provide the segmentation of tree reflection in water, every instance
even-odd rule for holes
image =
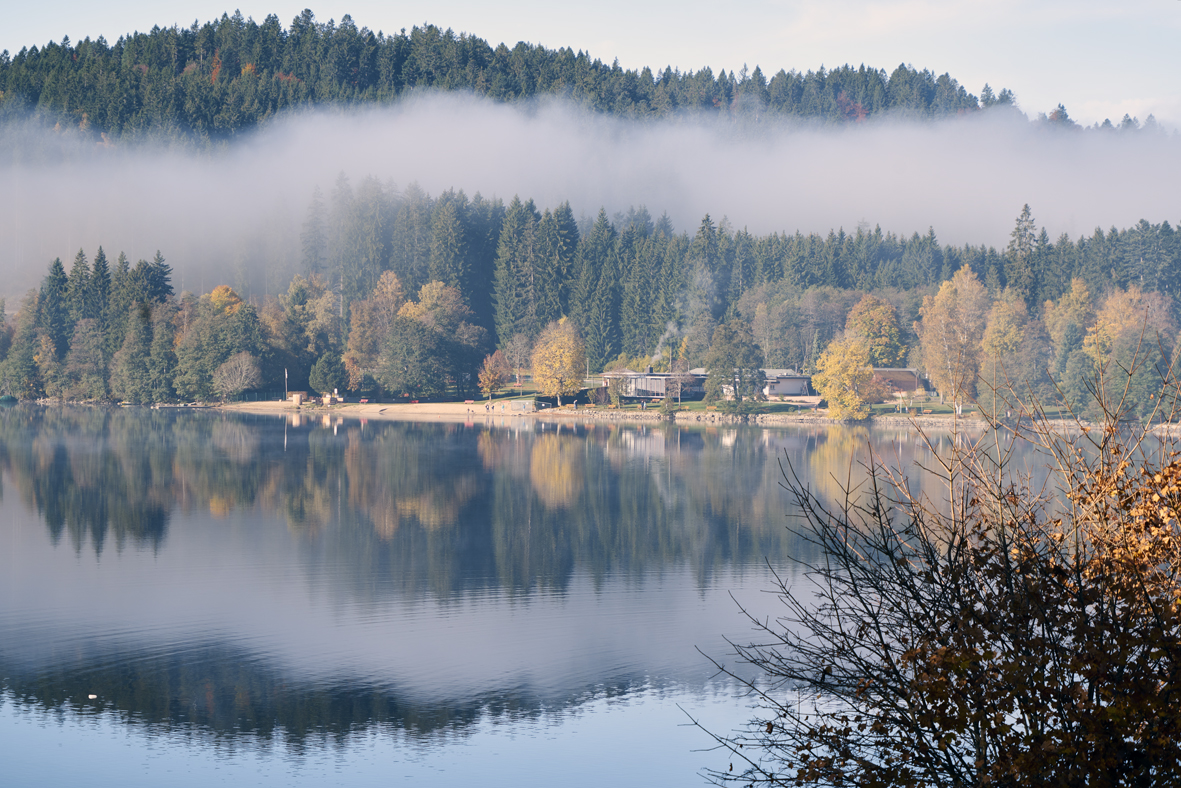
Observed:
[[[828,498],[839,500],[842,484],[862,479],[858,466],[870,442],[899,467],[910,468],[929,459],[929,449],[908,432],[881,433],[861,428],[759,429],[550,424],[522,419],[471,424],[377,423],[298,417],[287,420],[204,411],[18,407],[0,412],[0,473],[23,507],[43,523],[54,544],[82,551],[167,550],[170,528],[206,513],[243,530],[264,519],[286,522],[288,537],[330,577],[334,587],[359,606],[387,600],[468,600],[493,594],[520,600],[567,593],[578,576],[599,590],[608,582],[640,586],[645,580],[684,570],[702,594],[721,571],[729,577],[758,572],[766,559],[778,567],[811,549],[791,535],[779,464],[785,458]],[[526,687],[424,702],[391,685],[323,682],[302,685],[236,646],[213,638],[147,653],[125,644],[75,644],[72,650],[30,669],[0,655],[6,690],[26,702],[86,709],[88,694],[146,721],[271,736],[277,728],[297,739],[312,730],[344,734],[355,726],[386,725],[427,732],[468,724],[484,713],[533,714],[545,703]],[[626,692],[648,680],[642,667],[595,679],[593,693]],[[586,685],[564,688],[570,698],[585,697]]]

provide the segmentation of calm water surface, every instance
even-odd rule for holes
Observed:
[[[790,574],[790,556],[808,557],[786,529],[789,501],[779,485],[779,460],[786,457],[822,494],[837,495],[855,454],[868,443],[906,468],[930,460],[930,451],[909,432],[826,429],[590,427],[496,418],[469,424],[384,423],[139,410],[19,408],[0,411],[0,783],[7,785],[379,785],[412,780],[419,785],[702,785],[701,768],[725,765],[687,715],[723,732],[748,718],[746,702],[697,650],[726,660],[725,636],[742,641],[749,632],[734,602],[774,615],[767,564]]]

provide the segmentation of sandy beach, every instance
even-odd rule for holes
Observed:
[[[218,406],[222,409],[261,414],[300,414],[311,417],[330,414],[347,418],[383,420],[434,421],[466,421],[474,417],[493,415],[491,411],[485,411],[484,403],[480,401],[472,403],[361,403],[346,403],[329,406],[306,405],[298,406],[282,401],[229,403]],[[519,412],[512,412],[506,407],[502,415],[526,415]],[[502,416],[498,402],[495,413]]]

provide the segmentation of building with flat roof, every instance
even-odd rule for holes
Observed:
[[[641,399],[663,399],[671,392],[672,396],[684,399],[698,399],[704,396],[704,383],[706,377],[703,370],[694,370],[679,373],[653,372],[649,366],[645,372],[636,372],[629,369],[617,370],[603,373],[605,386],[611,379],[622,380],[621,395],[626,398]],[[679,396],[677,390],[678,384],[680,388]]]
[[[684,399],[698,399],[704,396],[704,384],[708,376],[705,368],[696,368],[683,373],[653,372],[650,366],[645,372],[637,372],[627,369],[605,372],[602,376],[605,382],[615,379],[622,381],[621,395],[628,398],[663,399],[670,390],[677,397],[676,384],[681,384],[680,397]],[[767,397],[809,396],[811,392],[810,376],[801,374],[792,369],[764,369],[765,382],[764,393]]]

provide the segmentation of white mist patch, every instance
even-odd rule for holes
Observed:
[[[941,122],[882,121],[855,127],[819,128],[746,120],[739,124],[693,117],[636,122],[592,114],[566,102],[549,100],[515,107],[457,94],[424,93],[385,108],[292,114],[217,151],[198,153],[131,144],[108,148],[43,139],[31,141],[10,134],[0,172],[0,270],[9,299],[38,284],[48,262],[59,255],[67,265],[81,246],[91,258],[101,243],[112,262],[121,249],[134,261],[161,250],[175,271],[175,287],[203,291],[226,281],[257,297],[283,288],[299,264],[299,228],[315,185],[329,195],[339,172],[354,182],[371,175],[402,187],[415,181],[434,196],[448,187],[508,200],[517,193],[544,208],[568,199],[578,215],[645,205],[655,217],[666,211],[678,228],[693,232],[706,213],[757,233],[850,231],[862,222],[907,235],[933,227],[943,243],[1004,245],[1023,203],[1052,236],[1090,234],[1094,229],[1181,218],[1174,185],[1181,179],[1181,140],[1175,135],[1064,132],[1030,124],[1017,114],[992,112]]]

